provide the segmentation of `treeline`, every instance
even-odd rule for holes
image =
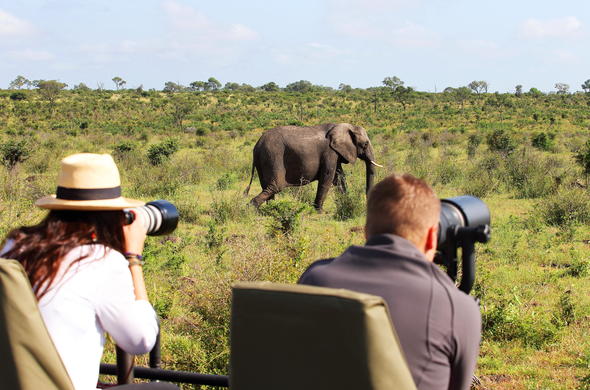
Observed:
[[[161,91],[170,93],[187,91],[191,92],[212,91],[236,91],[253,92],[257,91],[274,92],[280,91],[305,93],[310,92],[327,92],[331,91],[350,92],[354,90],[367,90],[371,91],[382,89],[389,90],[393,93],[408,95],[416,90],[412,87],[404,86],[405,82],[395,76],[388,76],[383,79],[382,86],[370,87],[365,89],[361,88],[353,88],[350,84],[340,83],[337,89],[328,86],[316,85],[306,80],[300,80],[287,84],[283,89],[276,83],[272,81],[256,87],[246,83],[228,82],[224,85],[214,77],[210,77],[205,81],[193,81],[187,86],[176,82],[166,81]],[[69,85],[55,80],[30,80],[20,74],[8,86],[8,90],[37,89],[66,89]],[[488,93],[489,83],[484,80],[475,80],[464,86],[448,87],[443,90],[444,93],[467,94],[473,93],[477,94]],[[522,85],[516,85],[513,94],[517,96],[525,94],[532,95],[544,95],[542,91],[534,87],[525,92]],[[555,91],[548,92],[550,94],[570,94],[570,86],[562,81],[554,84]],[[127,82],[118,75],[112,78],[116,91],[125,89]],[[83,83],[73,85],[72,90],[89,91],[93,89]],[[582,92],[590,95],[590,78],[581,84]],[[98,83],[96,90],[102,91],[106,89],[103,83]],[[140,92],[144,91],[143,85],[131,89]],[[149,91],[158,91],[152,87]]]

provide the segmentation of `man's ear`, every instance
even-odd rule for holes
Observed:
[[[423,251],[424,254],[427,259],[432,262],[436,253],[438,241],[438,222],[429,228],[426,235],[425,240]]]

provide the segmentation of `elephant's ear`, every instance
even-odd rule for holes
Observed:
[[[335,125],[326,135],[330,143],[330,147],[334,150],[348,163],[355,163],[357,156],[357,149],[355,145],[352,132],[349,125]]]

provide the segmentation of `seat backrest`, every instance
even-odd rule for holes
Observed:
[[[0,259],[0,355],[1,359],[0,368],[0,381],[2,389],[37,390],[74,390],[73,386],[59,355],[55,348],[38,309],[38,305],[25,272],[20,263],[14,260]]]
[[[233,289],[231,328],[231,351],[230,384],[232,390],[303,390],[357,389],[368,390],[416,390],[390,318],[386,304],[381,297],[344,290],[310,286],[279,284],[264,282],[243,282],[235,285]]]

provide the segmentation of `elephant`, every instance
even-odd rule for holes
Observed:
[[[366,192],[371,188],[374,178],[374,166],[382,167],[375,162],[372,145],[364,128],[346,123],[328,123],[310,127],[282,126],[267,130],[259,139],[253,149],[253,162],[250,182],[245,191],[246,196],[251,188],[255,168],[263,191],[249,202],[258,207],[286,187],[305,185],[318,179],[318,187],[314,205],[318,211],[322,209],[328,191],[332,185],[336,185],[341,192],[346,192],[346,182],[342,164],[354,163],[358,157],[366,162]]]

